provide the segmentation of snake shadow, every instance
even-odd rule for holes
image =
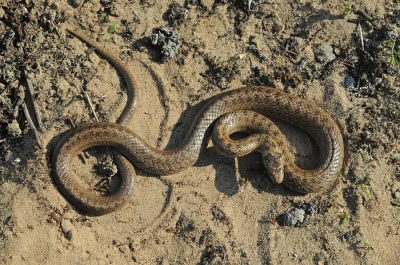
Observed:
[[[288,189],[285,186],[276,184],[271,181],[266,170],[265,169],[261,159],[261,155],[257,153],[252,153],[243,157],[233,158],[225,157],[219,154],[213,147],[206,148],[200,158],[194,166],[199,167],[203,167],[211,165],[215,168],[215,176],[214,185],[217,190],[228,196],[233,196],[239,192],[241,186],[247,183],[250,183],[254,189],[260,193],[264,192],[276,195],[293,196],[298,196],[299,194]]]

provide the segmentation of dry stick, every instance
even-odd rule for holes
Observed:
[[[90,98],[87,93],[84,89],[81,89],[83,92],[87,100],[92,111],[95,118],[96,122],[99,122],[99,120],[95,111],[91,102]]]
[[[22,98],[18,96],[17,103],[16,101],[15,105],[12,115],[14,120],[15,119],[18,117],[19,113],[19,107],[23,104],[23,100]]]
[[[363,10],[357,10],[357,12],[369,21],[374,27],[379,28],[380,26],[372,17]]]
[[[364,45],[363,34],[361,26],[361,24],[359,24],[359,30],[360,34],[361,46],[362,50],[364,50]]]
[[[283,45],[279,43],[278,45],[282,48],[285,52],[295,56],[299,55],[298,54],[289,50],[283,46]]]
[[[254,0],[248,0],[248,10],[250,13],[251,9],[251,5],[253,1]]]
[[[37,143],[40,149],[44,149],[42,142],[39,137],[39,133],[31,117],[28,109],[26,104],[24,100],[25,96],[25,91],[21,89],[18,93],[18,100],[17,105],[20,104],[22,108],[29,125],[33,132]],[[35,105],[33,97],[33,92],[32,85],[30,82],[25,68],[24,71],[25,76],[28,86],[28,92],[30,95],[34,111],[35,117],[38,122],[38,124],[40,124]]]
[[[73,128],[77,127],[76,126],[72,119],[71,118],[67,118],[67,119]]]
[[[25,69],[24,68],[24,73],[26,80],[28,89],[27,89],[31,102],[32,102],[33,110],[37,123],[39,129],[41,129],[42,126],[41,119],[39,112],[38,113],[34,98],[33,97],[33,88],[32,84],[29,79],[28,76],[27,70]]]
[[[36,141],[38,145],[41,149],[44,149],[44,147],[39,137],[39,133],[36,128],[29,113],[28,109],[24,101],[23,100],[22,105],[21,105],[28,123],[34,134]]]

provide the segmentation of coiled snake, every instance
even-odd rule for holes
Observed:
[[[340,130],[332,118],[319,107],[309,101],[273,88],[258,86],[249,86],[225,92],[210,99],[202,108],[194,119],[188,132],[179,146],[174,149],[164,151],[155,149],[124,125],[132,117],[137,98],[134,92],[136,85],[132,74],[119,60],[93,41],[73,31],[67,30],[94,48],[121,72],[128,86],[128,102],[117,123],[101,122],[81,125],[69,131],[58,144],[53,154],[54,179],[61,192],[77,207],[88,214],[99,215],[117,210],[128,201],[132,193],[135,173],[132,164],[149,173],[160,175],[174,174],[187,168],[196,162],[202,149],[207,145],[211,134],[215,146],[222,154],[230,156],[241,156],[256,150],[262,154],[263,161],[272,180],[277,183],[282,183],[291,189],[300,193],[315,192],[328,189],[334,184],[342,167],[344,154],[343,140]],[[76,176],[70,172],[71,159],[81,151],[92,146],[113,146],[124,156],[119,156],[117,160],[122,181],[118,191],[108,196],[101,196],[80,186]],[[286,140],[276,126],[267,117],[273,117],[294,125],[304,130],[314,138],[320,151],[320,166],[311,170],[304,170],[295,165],[293,158],[289,153]],[[249,136],[239,140],[232,140],[229,135],[238,131],[249,133]],[[212,126],[217,119],[217,124]]]

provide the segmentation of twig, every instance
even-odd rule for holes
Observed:
[[[92,104],[90,98],[87,93],[84,89],[81,89],[83,92],[87,100],[93,114],[95,118],[96,122],[99,122],[99,120]]]
[[[358,25],[359,27],[358,26],[360,34],[361,46],[362,50],[364,50],[364,45],[363,34],[361,24]]]
[[[298,54],[289,50],[282,45],[280,44],[278,44],[285,52],[295,56],[299,55]]]
[[[375,21],[374,20],[372,17],[363,10],[359,10],[361,9],[357,10],[357,14],[358,13],[361,15],[375,27],[378,28],[380,28],[380,25]]]
[[[17,102],[14,109],[13,114],[14,120],[19,114],[19,107],[21,106],[23,110],[25,116],[27,120],[29,125],[33,132],[37,143],[40,149],[44,149],[44,147],[39,137],[39,133],[29,113],[29,111],[26,104],[24,100],[25,96],[25,91],[20,87],[17,92]],[[29,81],[27,77],[27,73],[25,72],[27,83],[29,83]],[[30,94],[29,87],[28,89],[28,90]],[[33,103],[33,99],[32,97],[32,101]]]
[[[35,101],[33,97],[33,88],[32,84],[29,79],[28,76],[27,70],[25,69],[24,68],[24,73],[27,84],[28,89],[27,89],[30,99],[32,103],[34,115],[36,119],[39,130],[42,126],[41,122],[41,118],[36,106]]]
[[[21,105],[28,123],[34,134],[36,141],[38,145],[41,149],[44,149],[44,147],[39,137],[39,133],[36,128],[29,113],[28,109],[24,101],[23,100],[22,105]]]
[[[7,108],[11,109],[12,107],[12,106],[0,93],[0,103]]]
[[[19,115],[20,106],[23,104],[23,99],[20,97],[18,97],[17,102],[16,101],[15,105],[12,116],[13,116],[14,119],[16,119]]]
[[[253,0],[248,0],[248,5],[247,3],[248,6],[247,7],[249,12],[253,12],[255,10],[251,10],[251,7]]]
[[[70,123],[73,128],[77,127],[76,126],[72,119],[71,118],[67,118],[68,122]]]

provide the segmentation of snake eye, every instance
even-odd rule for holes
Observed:
[[[284,175],[284,166],[283,155],[280,153],[273,152],[275,153],[267,153],[263,154],[262,160],[271,180],[275,183],[280,185],[283,181]]]

